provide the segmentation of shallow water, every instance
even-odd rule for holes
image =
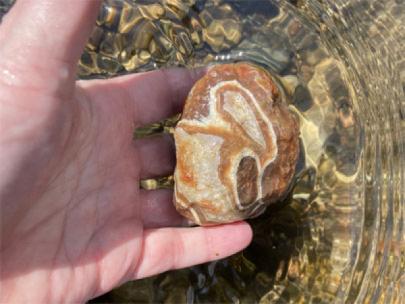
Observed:
[[[405,119],[405,3],[400,0],[275,1],[270,0],[246,1],[208,0],[116,1],[107,0],[104,4],[95,28],[80,62],[78,74],[80,78],[105,77],[172,66],[196,67],[214,63],[247,60],[263,66],[279,79],[289,100],[289,106],[300,118],[302,152],[293,189],[287,199],[270,207],[264,215],[250,221],[255,233],[253,243],[243,252],[226,259],[129,283],[96,300],[117,302],[214,303],[222,302],[263,303],[307,302],[322,303],[400,303],[405,294],[404,191]],[[166,127],[158,124],[151,129],[161,132]]]

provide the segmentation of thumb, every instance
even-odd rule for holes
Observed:
[[[97,16],[100,2],[93,0],[21,0],[16,2],[10,11],[4,18],[0,28],[0,56],[2,60],[0,66],[0,81],[15,83],[16,77],[34,87],[49,87],[54,83],[60,85],[59,81],[74,79],[77,62]]]
[[[249,244],[252,238],[252,230],[246,222],[242,222],[224,225],[208,227],[147,229],[143,231],[135,220],[122,221],[116,230],[110,230],[102,236],[104,248],[97,247],[97,253],[104,253],[98,261],[97,272],[97,291],[95,296],[106,292],[128,280],[140,279],[170,270],[183,268],[226,257],[243,249]]]

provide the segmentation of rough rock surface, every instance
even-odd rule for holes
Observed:
[[[270,75],[263,69],[248,63],[219,64],[210,69],[207,74],[196,83],[188,96],[181,119],[176,127],[174,134],[176,145],[177,164],[174,176],[175,182],[175,195],[174,200],[176,208],[182,215],[201,225],[231,222],[256,216],[263,212],[267,205],[281,198],[285,193],[292,179],[299,152],[299,129],[297,120],[281,100],[281,93]]]

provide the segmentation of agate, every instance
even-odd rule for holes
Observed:
[[[287,108],[276,83],[267,71],[249,63],[243,63],[215,65],[194,86],[190,92],[185,104],[181,119],[174,130],[177,163],[174,175],[175,186],[174,193],[174,204],[179,213],[199,225],[208,225],[232,222],[257,216],[263,212],[268,205],[284,197],[293,177],[299,151],[299,129],[297,119]]]

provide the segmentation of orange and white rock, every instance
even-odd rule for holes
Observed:
[[[259,215],[267,205],[281,198],[285,193],[293,176],[299,150],[299,133],[298,122],[294,116],[281,101],[279,90],[272,78],[264,69],[247,63],[217,65],[210,69],[207,74],[194,85],[186,101],[181,120],[177,125],[174,133],[176,148],[177,166],[174,174],[175,184],[175,194],[174,198],[176,209],[183,215],[200,225],[231,222]]]

